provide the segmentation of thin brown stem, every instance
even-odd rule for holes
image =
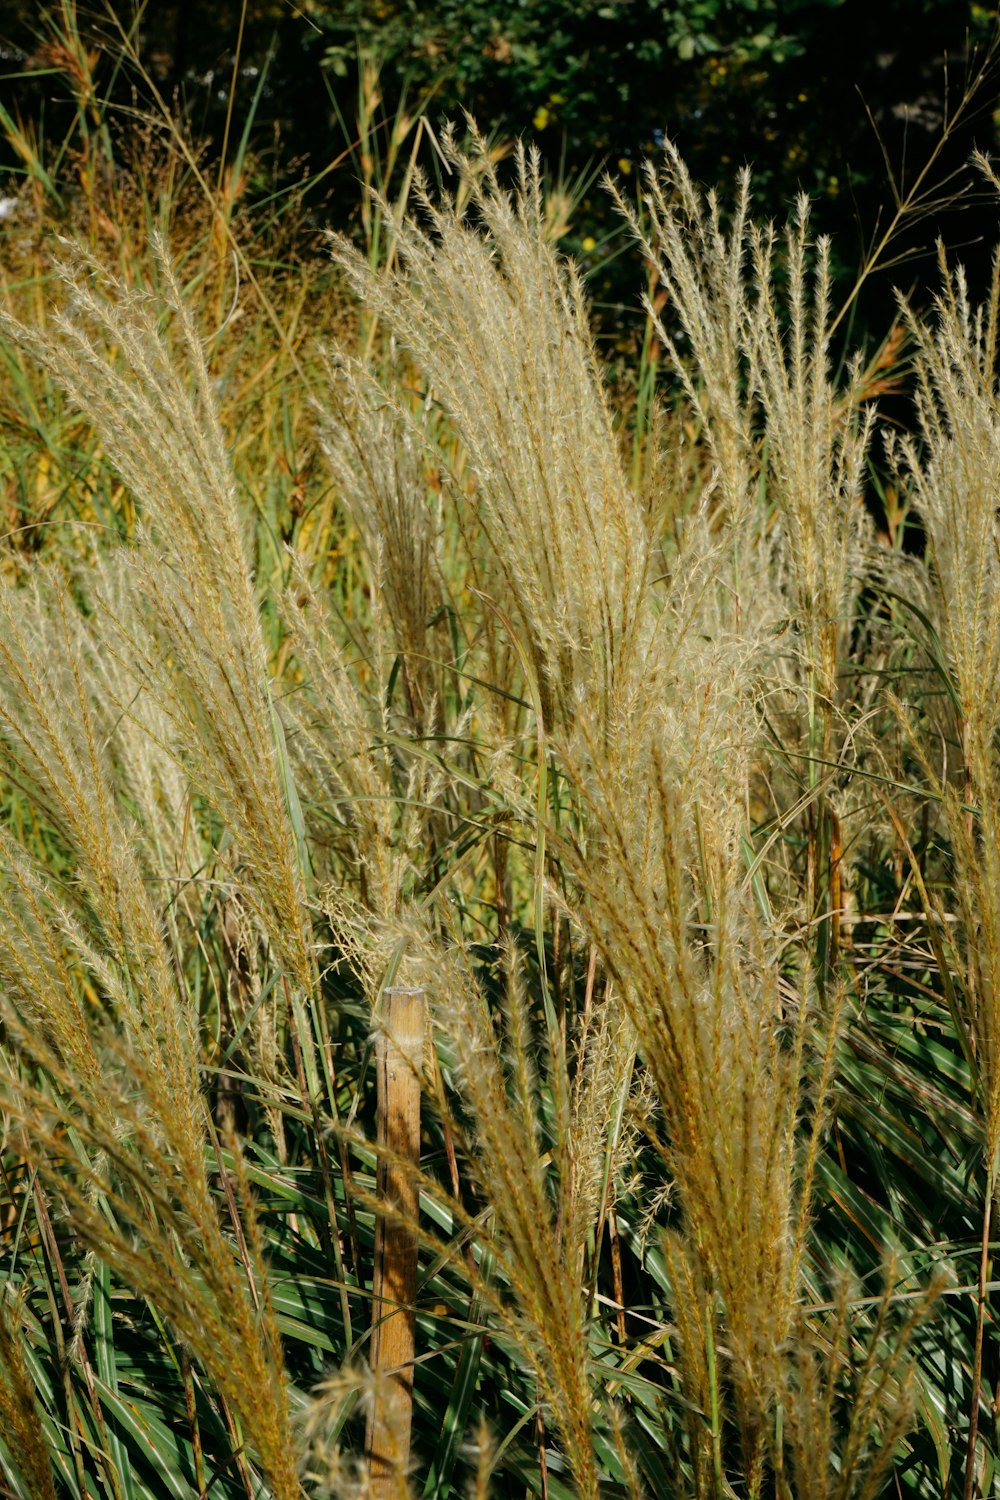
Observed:
[[[984,1208],[977,1298],[976,1334],[974,1355],[964,1496],[964,1500],[973,1500],[975,1489],[975,1461],[977,1444],[982,1381],[982,1367],[985,1315],[989,1274],[989,1247],[994,1187],[992,1170],[988,1175],[986,1198]]]
[[[928,186],[929,180],[948,142],[978,96],[995,62],[1000,35],[995,34],[953,111],[945,116],[939,137],[907,192],[903,195],[891,177],[891,184],[896,207],[888,225],[869,250],[850,292],[828,328],[831,337],[854,305],[863,286],[884,261],[888,248],[893,242],[906,220],[919,214],[927,205],[927,197],[933,190]],[[945,201],[952,204],[958,196],[957,192]]]

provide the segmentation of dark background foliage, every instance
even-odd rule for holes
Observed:
[[[483,128],[507,137],[526,132],[539,142],[549,164],[580,190],[567,245],[589,264],[595,301],[611,306],[634,299],[634,276],[608,263],[615,246],[614,225],[596,178],[602,166],[635,180],[641,158],[655,155],[665,133],[678,143],[694,175],[706,184],[725,183],[744,162],[752,165],[758,210],[779,218],[800,189],[812,196],[817,227],[832,234],[845,288],[894,204],[890,168],[902,193],[929,157],[995,27],[993,10],[962,0],[526,0],[500,6],[481,0],[290,0],[150,1],[143,7],[112,0],[72,9],[87,45],[100,53],[97,82],[121,109],[126,131],[135,105],[149,105],[150,79],[172,106],[182,105],[195,137],[219,148],[235,73],[239,120],[255,96],[251,193],[319,171],[348,145],[343,128],[354,120],[361,56],[379,61],[384,118],[425,106],[436,122],[468,109]],[[965,168],[972,147],[992,148],[997,134],[997,83],[990,74],[933,167],[927,213],[895,241],[894,255],[909,257],[907,268],[874,280],[862,310],[863,323],[884,327],[895,282],[934,284],[932,248],[938,234],[965,258],[978,281],[994,240],[996,210]],[[42,9],[28,0],[0,0],[0,34],[6,61],[2,98],[13,115],[31,119],[56,150],[77,109]],[[355,215],[358,194],[342,175],[326,179],[322,219]],[[119,25],[130,30],[149,79],[120,63]]]

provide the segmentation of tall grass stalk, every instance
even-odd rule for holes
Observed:
[[[973,306],[962,270],[950,271],[942,258],[942,290],[935,303],[935,321],[930,327],[903,306],[917,354],[917,403],[922,443],[905,439],[897,445],[927,537],[930,568],[912,592],[925,609],[947,695],[952,749],[942,772],[927,764],[928,778],[941,798],[953,855],[959,939],[955,962],[962,1025],[967,1029],[983,1136],[983,1211],[974,1365],[966,1461],[965,1495],[974,1495],[992,1219],[997,1188],[1000,1145],[1000,986],[1000,825],[997,820],[1000,774],[996,749],[1000,679],[1000,600],[997,574],[1000,546],[993,487],[1000,460],[1000,430],[997,413],[997,330],[1000,319],[1000,261],[995,260],[989,297],[980,307]]]

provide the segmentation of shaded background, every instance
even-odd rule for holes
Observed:
[[[539,142],[549,166],[573,191],[573,207],[564,243],[586,263],[595,302],[606,320],[635,302],[636,264],[614,259],[622,241],[597,180],[603,166],[635,181],[641,158],[655,155],[665,133],[676,139],[694,175],[706,184],[726,183],[743,162],[752,164],[759,211],[781,218],[799,189],[811,194],[817,228],[832,233],[842,288],[848,288],[868,242],[893,212],[889,166],[903,192],[926,162],[995,27],[994,9],[957,0],[525,0],[500,5],[478,0],[253,0],[124,3],[39,6],[26,0],[0,0],[0,31],[5,63],[0,100],[13,119],[31,124],[47,152],[69,139],[80,100],[60,65],[58,30],[70,19],[93,55],[96,84],[121,135],[136,130],[136,113],[152,106],[151,82],[184,118],[210,158],[222,145],[232,78],[237,89],[227,151],[231,157],[249,118],[247,195],[260,198],[308,173],[319,180],[309,209],[316,224],[357,222],[356,156],[328,175],[322,170],[348,147],[358,109],[359,58],[377,61],[386,132],[400,109],[426,109],[435,124],[469,109],[483,128],[508,138],[525,131]],[[924,216],[895,241],[895,254],[908,259],[873,279],[860,308],[860,326],[883,327],[892,314],[892,284],[901,282],[923,299],[934,282],[933,243],[938,234],[968,262],[974,281],[982,282],[997,228],[995,197],[965,165],[974,145],[990,151],[997,139],[998,82],[992,69],[933,167]],[[147,75],[123,62],[116,18],[131,33]],[[15,173],[20,165],[8,146],[2,166]]]

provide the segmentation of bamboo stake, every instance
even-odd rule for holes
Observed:
[[[420,1082],[425,1030],[425,995],[421,989],[387,988],[383,993],[382,1028],[376,1040],[377,1083],[378,1197],[390,1207],[390,1216],[378,1214],[376,1223],[371,1352],[371,1367],[376,1378],[366,1437],[371,1496],[377,1500],[399,1495],[408,1464],[411,1433],[417,1255],[418,1192],[416,1178],[420,1147]]]

